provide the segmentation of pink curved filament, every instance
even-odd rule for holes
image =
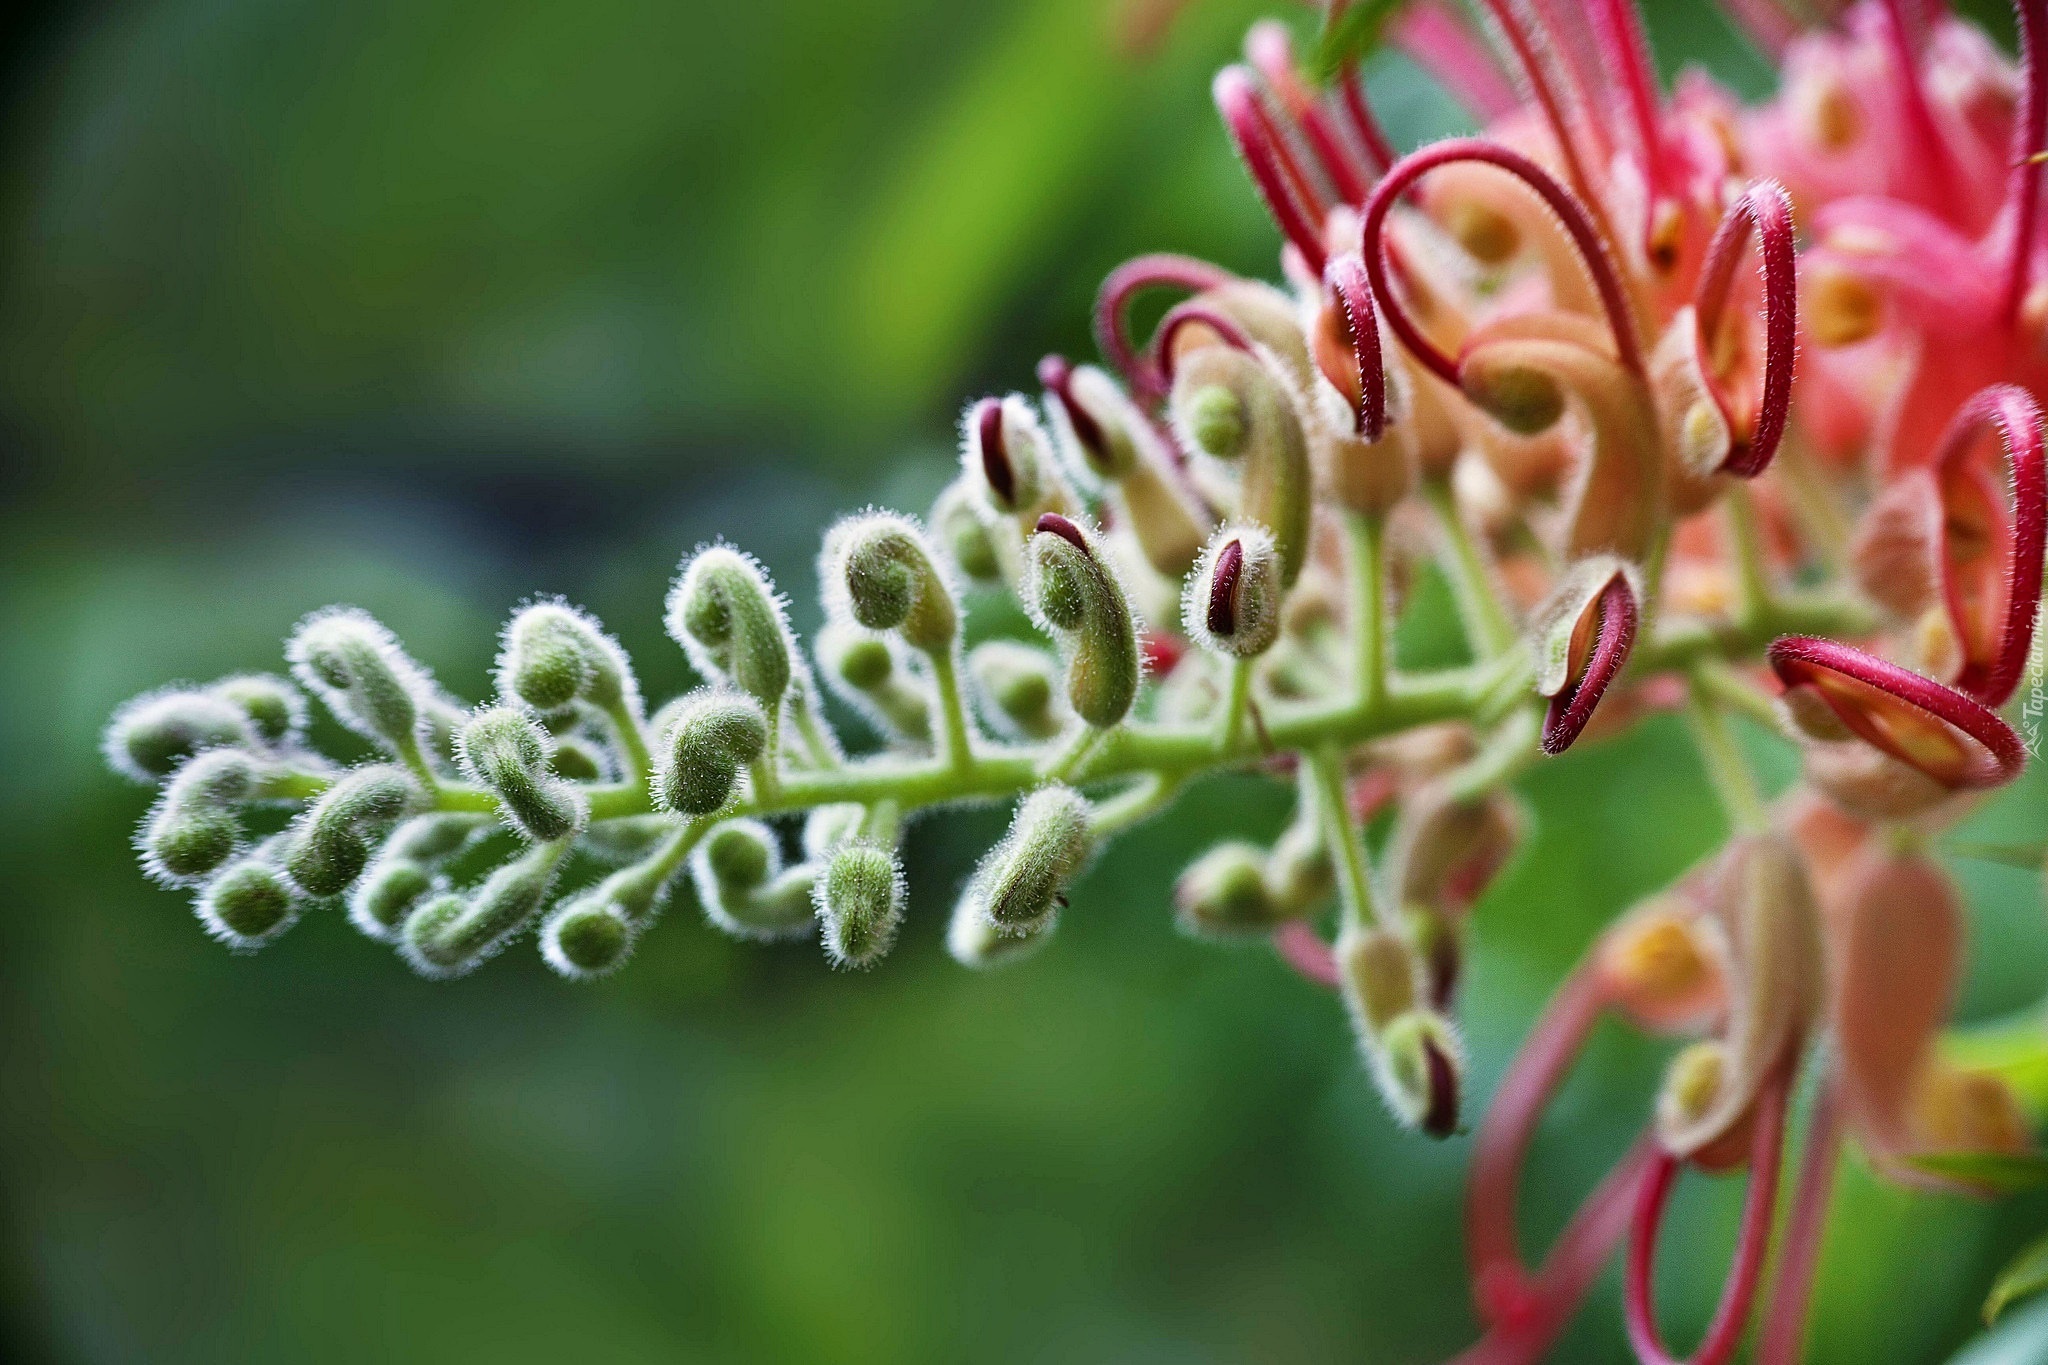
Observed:
[[[1325,261],[1322,224],[1328,208],[1294,158],[1280,129],[1272,121],[1247,70],[1234,65],[1219,72],[1212,85],[1213,99],[1235,146],[1284,236],[1301,254],[1318,275]]]
[[[1386,376],[1377,319],[1368,272],[1362,258],[1349,254],[1333,259],[1325,270],[1325,281],[1345,315],[1351,333],[1354,359],[1359,372],[1359,400],[1354,413],[1354,432],[1370,442],[1380,441],[1386,427]]]
[[[1356,68],[1343,71],[1338,83],[1339,96],[1354,133],[1371,160],[1371,170],[1374,175],[1382,173],[1398,159],[1391,142],[1370,107]],[[1362,204],[1364,196],[1362,192],[1353,202]]]
[[[1518,0],[1480,0],[1515,60],[1534,99],[1552,133],[1574,191],[1584,199],[1592,199],[1591,184],[1577,146],[1570,117],[1544,63],[1537,36],[1530,30],[1518,8]]]
[[[1876,8],[1896,77],[1895,85],[1900,97],[1919,163],[1934,177],[1942,199],[1947,200],[1953,187],[1955,167],[1930,108],[1920,72],[1916,37],[1901,0],[1883,0]]]
[[[1799,1365],[1813,1286],[1824,1236],[1827,1211],[1842,1142],[1842,1109],[1839,1088],[1830,1078],[1820,1085],[1810,1123],[1771,1295],[1760,1330],[1755,1359],[1758,1365]]]
[[[1194,299],[1174,306],[1161,320],[1153,342],[1151,363],[1170,389],[1175,377],[1174,347],[1179,333],[1186,326],[1199,325],[1214,331],[1225,344],[1239,350],[1250,351],[1253,343],[1237,322],[1219,309]]]
[[[1172,288],[1198,293],[1221,287],[1236,278],[1231,272],[1200,259],[1165,252],[1136,257],[1115,268],[1106,276],[1098,292],[1092,325],[1100,353],[1144,399],[1154,401],[1164,396],[1166,385],[1158,370],[1140,355],[1128,332],[1128,304],[1137,293],[1156,288]]]
[[[2006,606],[1996,654],[1991,660],[1968,659],[1954,686],[1990,707],[2002,706],[2019,684],[2031,647],[2042,590],[2044,539],[2048,539],[2048,467],[2044,467],[2044,416],[2028,391],[2009,384],[1983,389],[1963,405],[1937,448],[1933,468],[1944,478],[1959,470],[1985,428],[1996,429],[2009,470],[2013,504],[2008,543],[2003,548]],[[1960,628],[1964,616],[1951,555],[1942,555],[1944,588],[1950,615]]]
[[[1763,371],[1754,424],[1747,433],[1736,432],[1721,472],[1752,479],[1768,467],[1784,434],[1790,403],[1797,332],[1794,232],[1790,197],[1781,185],[1768,181],[1751,184],[1729,209],[1709,245],[1695,296],[1700,369],[1718,389],[1707,352],[1718,332],[1738,261],[1752,234],[1756,236],[1763,277],[1764,345]],[[1719,392],[1714,396],[1727,414],[1729,405]]]
[[[1771,1233],[1783,1147],[1790,1073],[1788,1067],[1764,1086],[1757,1099],[1747,1192],[1735,1252],[1719,1304],[1699,1349],[1684,1365],[1724,1365],[1740,1344],[1763,1267]],[[1681,1365],[1664,1346],[1654,1320],[1654,1266],[1662,1219],[1683,1163],[1677,1157],[1661,1150],[1652,1160],[1637,1202],[1626,1264],[1624,1306],[1629,1339],[1641,1365]]]
[[[1459,383],[1456,362],[1422,334],[1391,287],[1387,270],[1385,228],[1392,206],[1413,183],[1433,169],[1454,163],[1481,163],[1495,166],[1522,181],[1555,213],[1578,252],[1608,318],[1621,364],[1640,377],[1646,374],[1635,324],[1611,255],[1580,201],[1537,163],[1504,146],[1477,138],[1443,140],[1410,154],[1390,169],[1368,200],[1362,224],[1362,255],[1375,295],[1398,339],[1424,365],[1454,387]]]
[[[1782,60],[1785,50],[1800,31],[1800,26],[1777,0],[1722,0],[1722,7],[1764,56],[1775,64]]]
[[[2027,751],[2017,734],[1996,714],[1974,698],[1903,667],[1838,642],[1807,636],[1786,636],[1772,643],[1766,654],[1772,668],[1786,688],[1814,683],[1816,673],[1832,673],[1873,689],[1940,722],[1969,739],[1980,751],[1975,761],[1959,772],[1933,772],[1858,707],[1838,703],[1824,690],[1820,695],[1844,725],[1875,747],[1956,789],[1990,788],[2012,781],[2024,767]]]
[[[1646,182],[1654,195],[1665,189],[1663,142],[1658,115],[1657,83],[1646,40],[1632,0],[1591,0],[1592,27],[1608,69],[1619,72],[1642,155]]]
[[[1296,69],[1291,35],[1285,25],[1273,19],[1253,24],[1245,40],[1245,56],[1296,125],[1342,201],[1353,204],[1362,202],[1368,187],[1368,177],[1332,123],[1319,99],[1303,85]]]
[[[2042,164],[2038,156],[2048,138],[2048,0],[2018,0],[2014,7],[2018,22],[2023,94],[2020,117],[2014,122],[2011,178],[2006,196],[2014,214],[2013,240],[2006,274],[2003,316],[2010,322],[2018,317],[2028,287],[2034,243],[2039,221],[2039,196]]]
[[[1541,748],[1552,757],[1565,752],[1584,730],[1605,693],[1624,667],[1634,644],[1639,616],[1636,600],[1626,578],[1617,572],[1598,599],[1594,644],[1582,671],[1551,699],[1541,735]]]

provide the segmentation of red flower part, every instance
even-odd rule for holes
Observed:
[[[2018,0],[2015,5],[2022,70],[2023,98],[2020,117],[2014,120],[2011,176],[2006,199],[2014,214],[2014,229],[2005,285],[2003,316],[2010,322],[2017,318],[2028,287],[2033,248],[2039,220],[2039,189],[2043,165],[2036,155],[2048,139],[2048,0]]]
[[[1339,97],[1356,137],[1369,156],[1372,175],[1382,174],[1397,158],[1393,146],[1369,106],[1356,68],[1349,68],[1341,74],[1338,84]],[[1362,192],[1354,202],[1362,203],[1364,196]]]
[[[1912,671],[1838,642],[1806,636],[1787,636],[1771,644],[1766,656],[1786,690],[1806,686],[1851,730],[1878,749],[1920,771],[1951,790],[1995,787],[2014,779],[2024,766],[2027,751],[2010,726],[1977,700]]]
[[[1698,365],[1733,434],[1721,472],[1752,479],[1768,467],[1783,436],[1789,409],[1796,342],[1796,294],[1792,208],[1788,193],[1777,182],[1765,181],[1751,184],[1727,211],[1708,247],[1695,295]],[[1757,239],[1763,279],[1763,364],[1755,392],[1732,396],[1715,360],[1723,312],[1733,284],[1735,265],[1753,232]]]
[[[1563,753],[1576,740],[1589,721],[1605,692],[1621,671],[1633,647],[1639,620],[1637,602],[1625,576],[1617,572],[1596,600],[1583,646],[1574,641],[1573,655],[1584,659],[1569,682],[1550,700],[1541,738],[1542,751],[1553,756]]]
[[[1348,254],[1332,259],[1324,273],[1327,306],[1334,306],[1348,336],[1326,339],[1340,344],[1348,340],[1348,354],[1328,354],[1322,328],[1314,338],[1317,364],[1327,379],[1352,405],[1354,433],[1370,443],[1380,440],[1386,427],[1386,376],[1377,319],[1368,273],[1361,257]]]
[[[1244,553],[1241,539],[1231,539],[1218,553],[1215,560],[1205,618],[1206,628],[1214,635],[1227,639],[1236,633],[1237,617],[1235,594],[1243,571]]]
[[[2032,395],[2017,386],[1999,385],[1978,392],[1958,412],[1937,449],[1933,464],[1944,505],[1940,560],[1946,608],[1964,651],[1964,664],[1953,685],[1988,706],[2002,706],[2019,684],[2031,647],[2042,590],[2044,539],[2048,539],[2048,467],[2044,467],[2044,416]],[[2008,514],[2000,486],[1974,455],[1986,430],[1995,430],[2010,474],[2012,506]]]
[[[1175,375],[1175,343],[1181,329],[1190,325],[1200,325],[1216,333],[1222,343],[1244,351],[1252,351],[1253,344],[1249,336],[1235,320],[1220,310],[1196,300],[1189,300],[1175,306],[1162,318],[1153,341],[1151,365],[1164,381],[1165,387],[1170,389]]]
[[[1452,1136],[1457,1129],[1460,1106],[1460,1084],[1455,1066],[1433,1035],[1425,1035],[1423,1041],[1429,1100],[1419,1126],[1426,1135],[1441,1140]]]
[[[1757,1096],[1751,1151],[1751,1168],[1735,1253],[1719,1304],[1702,1343],[1686,1365],[1723,1365],[1739,1347],[1764,1264],[1772,1227],[1783,1148],[1790,1077],[1783,1069]],[[1682,1164],[1680,1158],[1660,1149],[1652,1160],[1637,1202],[1626,1265],[1624,1301],[1626,1326],[1633,1349],[1642,1365],[1679,1365],[1663,1345],[1654,1320],[1654,1266],[1661,1223]]]
[[[1076,439],[1098,457],[1106,448],[1106,439],[1099,422],[1073,398],[1071,386],[1073,368],[1064,356],[1049,353],[1038,364],[1036,373],[1040,383],[1060,406]]]
[[[1487,125],[1517,110],[1521,103],[1511,82],[1488,48],[1471,27],[1462,11],[1444,0],[1415,0],[1391,18],[1386,32],[1396,46],[1464,106],[1478,124]]]
[[[1148,628],[1140,633],[1140,644],[1146,675],[1153,678],[1162,678],[1171,673],[1188,651],[1188,642],[1183,637],[1175,633]]]
[[[1222,69],[1213,80],[1212,95],[1230,136],[1268,208],[1288,241],[1299,251],[1313,273],[1320,274],[1325,262],[1322,227],[1328,208],[1302,168],[1260,98],[1249,71],[1238,65]]]
[[[1542,59],[1546,46],[1542,36],[1529,30],[1517,0],[1480,0],[1515,60],[1557,146],[1573,190],[1585,200],[1593,200],[1592,184],[1576,141],[1574,123]]]
[[[1750,39],[1774,67],[1782,65],[1786,48],[1801,31],[1798,23],[1777,0],[1722,0],[1722,9]]]
[[[1633,318],[1615,264],[1581,201],[1532,160],[1504,146],[1474,137],[1444,140],[1410,154],[1390,169],[1367,202],[1361,231],[1361,253],[1375,297],[1397,337],[1426,367],[1453,387],[1460,385],[1456,362],[1422,334],[1390,285],[1384,227],[1391,209],[1408,187],[1433,169],[1449,164],[1475,162],[1496,166],[1521,180],[1555,213],[1576,248],[1606,312],[1621,363],[1638,376],[1646,374]]]
[[[1828,1205],[1842,1143],[1842,1107],[1839,1086],[1829,1077],[1820,1084],[1815,1100],[1771,1295],[1760,1330],[1755,1355],[1756,1365],[1799,1365],[1813,1285],[1825,1229]]]
[[[1310,983],[1334,990],[1340,986],[1340,975],[1331,949],[1307,922],[1294,918],[1281,926],[1273,934],[1273,942],[1276,952],[1289,967]]]
[[[1006,504],[1014,503],[1016,488],[1015,471],[1009,459],[1004,438],[1002,404],[1000,399],[991,397],[978,400],[970,414],[969,422],[976,433],[984,475],[989,485]]]
[[[1645,180],[1654,197],[1665,189],[1663,139],[1659,124],[1656,80],[1640,19],[1631,0],[1592,0],[1589,18],[1607,70],[1620,73],[1643,162]]]
[[[1919,70],[1920,35],[1910,23],[1900,0],[1884,0],[1875,7],[1878,24],[1895,74],[1894,85],[1914,147],[1912,158],[1932,176],[1937,204],[1957,202],[1957,168],[1934,117]]]
[[[1104,279],[1095,303],[1093,328],[1099,351],[1144,400],[1156,401],[1164,396],[1168,387],[1155,368],[1141,356],[1128,331],[1127,308],[1132,296],[1152,288],[1172,288],[1198,293],[1221,287],[1237,278],[1223,268],[1196,258],[1166,252],[1135,257],[1112,270]]]
[[[1277,20],[1263,20],[1250,27],[1245,40],[1245,57],[1298,128],[1339,198],[1346,203],[1361,204],[1369,187],[1369,176],[1333,125],[1321,101],[1303,85],[1296,71],[1291,36],[1286,26]]]
[[[1068,518],[1059,514],[1048,512],[1039,517],[1034,528],[1035,532],[1054,534],[1067,541],[1082,553],[1084,557],[1092,560],[1094,556],[1078,526]]]

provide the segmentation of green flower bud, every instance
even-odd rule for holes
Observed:
[[[1040,649],[1009,640],[992,640],[977,646],[967,657],[968,671],[974,683],[981,714],[993,729],[1011,739],[1042,740],[1053,738],[1065,728],[1068,719],[1058,687],[1058,662]]]
[[[807,814],[802,834],[802,847],[807,861],[823,861],[840,843],[856,834],[861,828],[867,813],[863,806],[849,802],[812,808]]]
[[[1378,1089],[1399,1123],[1440,1140],[1458,1132],[1465,1061],[1462,1046],[1453,1024],[1432,1010],[1417,1008],[1391,1020],[1372,1049],[1369,1061]]]
[[[814,887],[814,902],[827,953],[838,967],[864,968],[879,960],[892,946],[901,921],[904,890],[901,869],[893,852],[863,838],[846,839],[833,851]]]
[[[294,924],[303,905],[297,891],[275,865],[257,856],[230,865],[203,888],[194,907],[208,934],[239,952],[255,951]]]
[[[1421,965],[1412,946],[1402,934],[1389,930],[1345,924],[1334,947],[1342,992],[1362,1040],[1368,1044],[1392,1019],[1416,1007],[1425,995]]]
[[[1054,783],[1034,791],[1020,804],[1005,838],[983,859],[971,882],[969,895],[1001,932],[1027,932],[1054,917],[1063,901],[1064,891],[1092,850],[1089,803],[1071,788]]]
[[[752,558],[721,544],[701,549],[686,561],[668,598],[666,617],[668,633],[683,646],[697,672],[708,680],[722,681],[755,699],[766,716],[777,717],[796,670],[795,649],[782,602],[762,569]]]
[[[208,686],[207,693],[231,703],[244,714],[261,742],[274,747],[298,742],[303,735],[307,718],[303,694],[285,678],[272,674],[244,674],[222,679]]]
[[[1182,621],[1187,634],[1203,648],[1235,658],[1251,658],[1266,652],[1278,638],[1281,624],[1280,561],[1272,537],[1262,525],[1232,523],[1218,530],[1208,543],[1187,582],[1182,604]]]
[[[800,935],[814,926],[813,891],[817,868],[809,863],[785,870],[775,832],[758,820],[744,819],[724,822],[708,832],[691,857],[691,876],[708,919],[730,935],[747,939],[774,939]]]
[[[558,778],[573,782],[596,782],[607,778],[608,769],[601,751],[589,744],[573,738],[554,740],[548,758],[548,771]]]
[[[382,942],[395,942],[403,923],[425,898],[441,889],[441,880],[426,863],[380,855],[352,890],[349,899],[349,920],[366,936]]]
[[[914,743],[924,743],[930,739],[930,705],[922,682],[908,675],[897,655],[900,648],[890,637],[874,636],[842,621],[826,623],[814,646],[825,678],[835,692],[884,735]]]
[[[765,753],[769,735],[768,723],[760,705],[750,696],[718,689],[704,689],[692,694],[678,711],[668,732],[663,760],[653,779],[653,794],[659,808],[685,815],[709,814],[723,807],[733,796],[740,770]]]
[[[1123,587],[1115,576],[1097,538],[1069,519],[1048,513],[1027,545],[1025,600],[1041,627],[1060,641],[1067,655],[1066,697],[1074,712],[1089,724],[1104,729],[1123,720],[1136,698],[1142,667],[1133,619]]]
[[[337,895],[349,889],[367,867],[374,846],[396,823],[423,802],[423,795],[410,775],[400,768],[379,765],[355,769],[330,788],[293,824],[283,859],[286,872],[307,895],[317,897]]]
[[[146,874],[168,886],[193,886],[228,862],[242,847],[243,831],[236,808],[261,796],[266,770],[244,750],[218,748],[197,754],[180,767],[144,821],[137,842]]]
[[[616,971],[629,958],[638,932],[635,924],[621,908],[602,894],[594,893],[571,899],[549,916],[542,926],[540,938],[544,960],[559,974],[571,980],[593,980]]]
[[[1001,564],[990,529],[973,505],[972,496],[963,483],[957,481],[942,491],[928,518],[933,538],[969,582],[977,584],[993,584],[1001,578]]]
[[[401,756],[416,749],[422,702],[434,689],[423,668],[406,655],[391,632],[367,613],[348,607],[329,607],[302,619],[287,642],[286,653],[295,677],[345,725]]]
[[[497,686],[500,697],[520,700],[543,714],[563,711],[581,699],[604,711],[627,703],[634,714],[640,710],[637,685],[624,651],[593,617],[559,599],[545,599],[523,606],[505,626],[497,667]]]
[[[1389,861],[1396,872],[1390,880],[1402,902],[1450,912],[1464,912],[1478,900],[1518,846],[1526,823],[1520,804],[1509,791],[1493,791],[1467,799],[1454,799],[1438,784],[1424,788],[1403,804],[1390,841]]]
[[[1191,449],[1237,468],[1237,517],[1265,527],[1272,535],[1279,558],[1281,586],[1291,587],[1300,574],[1308,553],[1313,487],[1301,403],[1282,365],[1267,355],[1218,344],[1198,348],[1180,358],[1168,407],[1176,430]]]
[[[987,969],[1021,960],[1042,948],[1050,940],[1057,922],[1056,917],[1048,917],[1036,926],[1017,932],[1005,931],[994,924],[971,889],[957,904],[948,928],[947,945],[949,954],[962,965],[976,969]]]
[[[252,745],[258,736],[248,716],[230,701],[217,695],[179,688],[144,693],[117,708],[102,735],[102,752],[111,769],[138,782],[153,784],[165,779],[194,754],[207,750]]]
[[[549,747],[545,730],[525,711],[503,706],[481,710],[468,721],[458,736],[458,753],[465,776],[498,796],[502,816],[511,827],[534,841],[550,841],[570,837],[586,824],[588,811],[583,795],[568,783],[547,774]]]
[[[990,514],[1027,525],[1045,511],[1072,511],[1075,501],[1060,476],[1050,441],[1030,404],[1021,395],[1013,394],[1001,399],[985,398],[969,406],[962,418],[962,464],[965,484]]]
[[[1226,936],[1269,932],[1288,917],[1267,891],[1265,854],[1256,846],[1239,840],[1213,846],[1183,872],[1174,885],[1173,899],[1178,921],[1184,931],[1197,936]]]
[[[1267,861],[1266,878],[1268,895],[1286,916],[1297,916],[1306,913],[1331,895],[1334,889],[1334,873],[1327,846],[1314,819],[1296,819],[1276,841]]]
[[[536,845],[522,856],[495,869],[481,884],[466,893],[446,892],[421,905],[403,924],[400,952],[418,973],[433,980],[465,975],[500,950],[539,913],[553,883],[562,853],[557,845]]]
[[[851,621],[873,631],[898,631],[906,644],[927,653],[949,649],[959,630],[954,592],[935,562],[921,528],[911,519],[890,512],[869,512],[840,520],[825,537],[819,572],[830,618]]]

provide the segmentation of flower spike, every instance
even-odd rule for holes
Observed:
[[[2003,720],[1977,700],[1915,672],[1838,642],[1806,636],[1787,636],[1771,644],[1766,657],[1790,696],[1797,691],[1818,696],[1841,724],[1879,750],[1916,769],[1950,790],[1991,788],[2013,780],[2024,766],[2027,751],[2016,733]]]
[[[1768,181],[1751,184],[1728,210],[1709,245],[1696,294],[1698,363],[1713,397],[1730,424],[1731,444],[1719,472],[1754,479],[1769,465],[1784,434],[1791,397],[1796,331],[1796,298],[1792,206],[1784,187]],[[1732,401],[1716,357],[1724,307],[1732,287],[1736,260],[1754,232],[1762,264],[1764,356],[1758,390],[1754,397],[1744,393],[1740,406]]]
[[[1954,686],[1989,706],[2001,706],[2017,687],[2031,647],[2043,580],[2044,538],[2048,538],[2048,466],[2044,466],[2044,415],[2032,395],[2015,386],[2003,385],[1982,390],[1962,406],[1933,459],[1943,506],[1940,564],[1943,592],[1951,622],[1964,649],[1964,664]],[[2013,507],[2008,520],[1995,484],[1969,458],[1986,428],[1995,429],[2010,472]]]
[[[1341,322],[1348,337],[1324,334],[1336,329],[1319,328],[1312,340],[1318,366],[1334,388],[1351,403],[1354,435],[1375,443],[1384,435],[1387,418],[1387,384],[1377,320],[1367,268],[1362,258],[1348,253],[1331,260],[1323,274],[1331,322]]]
[[[1634,645],[1639,619],[1636,595],[1625,573],[1617,570],[1580,615],[1572,632],[1570,655],[1576,664],[1561,687],[1551,695],[1540,742],[1544,752],[1553,756],[1563,753],[1581,734],[1604,695],[1624,666]]]
[[[1373,292],[1396,335],[1415,357],[1445,382],[1458,386],[1457,363],[1423,335],[1390,285],[1385,224],[1392,207],[1412,184],[1437,167],[1461,163],[1481,163],[1498,167],[1522,181],[1554,212],[1577,250],[1604,308],[1621,364],[1640,377],[1646,373],[1635,320],[1611,255],[1582,201],[1534,161],[1500,144],[1473,138],[1457,138],[1435,143],[1403,158],[1383,178],[1366,205],[1361,232],[1361,252]]]
[[[1103,279],[1094,308],[1093,329],[1100,354],[1127,380],[1142,399],[1156,400],[1166,395],[1167,382],[1140,353],[1130,336],[1127,314],[1129,302],[1137,294],[1153,288],[1172,288],[1198,293],[1226,285],[1237,277],[1220,267],[1192,257],[1167,253],[1156,253],[1136,257],[1115,268]]]
[[[1284,133],[1276,127],[1258,94],[1250,73],[1242,67],[1229,67],[1218,73],[1212,87],[1214,102],[1268,209],[1291,244],[1300,252],[1312,271],[1320,275],[1326,256],[1321,227],[1328,209],[1285,143]]]

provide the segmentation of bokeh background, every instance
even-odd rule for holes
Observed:
[[[591,606],[624,638],[658,696],[690,681],[657,621],[664,582],[684,549],[720,533],[762,555],[812,624],[815,536],[833,512],[873,500],[920,510],[946,475],[952,418],[964,396],[1023,383],[1046,349],[1088,355],[1086,310],[1101,273],[1138,250],[1180,249],[1269,274],[1276,242],[1212,118],[1206,82],[1268,0],[1198,0],[1135,57],[1130,42],[1164,7],[1132,0],[114,0],[21,7],[0,24],[0,908],[0,1356],[30,1362],[967,1362],[1423,1362],[1471,1338],[1456,1206],[1469,1145],[1397,1138],[1360,1073],[1338,1006],[1257,951],[1198,946],[1172,931],[1166,892],[1179,863],[1223,831],[1273,832],[1285,794],[1252,780],[1217,780],[1116,848],[1087,879],[1052,951],[989,977],[955,969],[940,944],[954,885],[1000,824],[986,811],[922,823],[911,836],[912,920],[897,954],[865,977],[832,974],[813,946],[735,947],[686,910],[669,914],[623,975],[596,987],[561,983],[524,947],[456,984],[425,985],[333,916],[313,919],[256,959],[231,958],[200,934],[182,897],[146,885],[125,846],[147,798],[97,765],[97,726],[120,698],[165,680],[276,665],[279,640],[303,610],[343,600],[380,614],[458,693],[483,696],[497,622],[525,593],[557,590]],[[1601,922],[1720,841],[1722,824],[1680,735],[1656,725],[1533,775],[1536,838],[1481,908],[1469,1012],[1477,1094],[1485,1095],[1547,990]],[[1994,1208],[1882,1189],[1850,1165],[1825,1256],[1814,1361],[1941,1362],[1965,1342],[1994,1267],[2048,1221],[2039,1196]],[[1604,1034],[1541,1138],[1526,1218],[1545,1238],[1641,1122],[1660,1051]],[[2048,981],[2040,876],[1965,864],[1977,917],[1966,1017],[2023,1009]],[[1690,1182],[1675,1216],[1666,1315],[1681,1340],[1705,1321],[1735,1219],[1732,1184]],[[1665,67],[1700,59],[1752,94],[1767,75],[1707,4],[1669,0],[1650,9]],[[1456,111],[1397,59],[1375,56],[1369,77],[1388,124],[1408,144],[1458,127]],[[1596,1365],[1624,1359],[1612,1276],[1557,1358]],[[1977,838],[2042,837],[2039,775],[1977,819]],[[1974,1365],[2048,1359],[2048,1320],[2033,1317]],[[1427,591],[1406,639],[1416,656],[1442,646]]]

